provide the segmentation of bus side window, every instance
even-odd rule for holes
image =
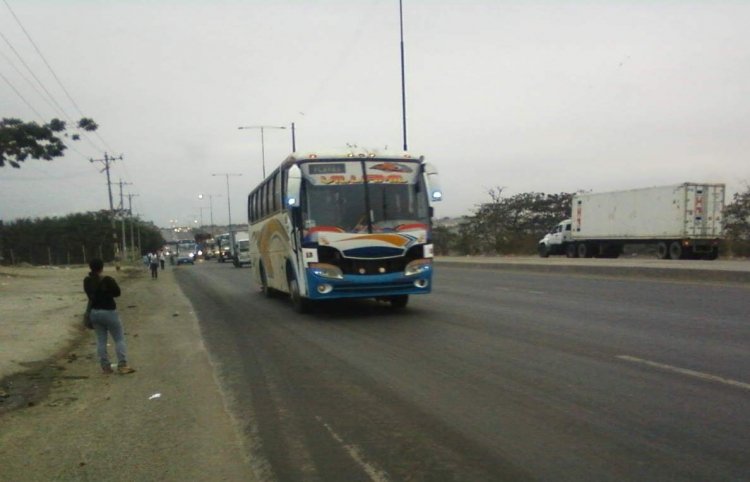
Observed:
[[[274,184],[273,196],[274,202],[274,212],[278,212],[281,207],[281,172],[277,171],[273,178]]]
[[[263,183],[261,186],[259,194],[260,194],[260,216],[261,218],[265,217],[267,213],[266,190],[266,183]]]
[[[253,216],[253,196],[252,194],[248,194],[247,199],[247,221],[248,223],[252,223],[254,221]]]

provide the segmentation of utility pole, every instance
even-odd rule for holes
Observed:
[[[119,213],[121,218],[122,238],[123,258],[127,260],[127,251],[126,243],[125,224],[124,207],[123,186],[126,185],[132,185],[132,183],[123,182],[121,178],[119,182],[120,194],[120,202]],[[133,247],[131,242],[131,244],[131,250]]]
[[[101,162],[105,167],[99,172],[106,172],[109,201],[111,224],[113,238],[114,254],[116,267],[119,271],[119,259],[120,255],[119,250],[119,243],[117,237],[117,233],[115,225],[115,218],[110,173],[110,164],[115,161],[124,159],[121,154],[118,158],[110,157],[105,151],[104,155],[104,159],[90,159],[90,163]]]
[[[127,195],[129,202],[129,206],[128,211],[131,222],[130,225],[130,230],[131,248],[135,254],[134,233],[134,220],[132,212],[132,198],[138,196],[138,194],[128,193]],[[140,247],[139,245],[138,254],[140,257]]]

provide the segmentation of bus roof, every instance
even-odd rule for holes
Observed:
[[[370,158],[384,159],[396,161],[411,160],[422,162],[425,157],[403,151],[396,152],[384,150],[360,148],[355,146],[355,148],[341,149],[336,150],[332,149],[324,149],[313,151],[306,151],[294,152],[287,157],[283,164],[314,160],[318,159],[325,160],[335,159]]]

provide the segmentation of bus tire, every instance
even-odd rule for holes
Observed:
[[[273,298],[275,294],[275,290],[269,287],[265,270],[262,262],[259,267],[261,282],[261,291],[263,295],[267,298]]]
[[[391,308],[398,310],[403,309],[407,306],[409,299],[409,295],[399,295],[390,297]]]
[[[300,293],[299,283],[295,274],[292,271],[290,275],[289,284],[290,298],[294,309],[297,313],[304,314],[309,312],[310,305],[310,301],[302,297]]]

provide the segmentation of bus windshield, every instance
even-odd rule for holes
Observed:
[[[348,232],[377,232],[429,226],[429,219],[426,191],[418,162],[393,162],[378,160],[354,160],[309,163],[302,166],[304,180],[303,185],[302,208],[305,229],[320,227],[336,228]]]

